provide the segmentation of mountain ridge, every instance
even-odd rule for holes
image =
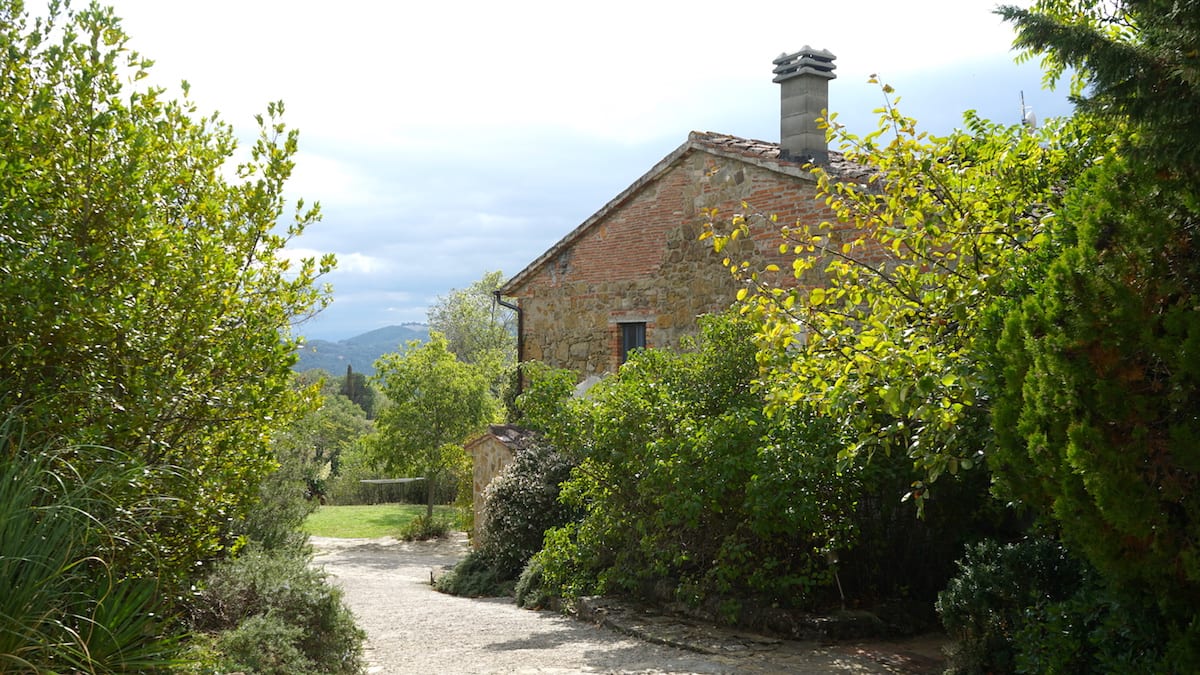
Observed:
[[[306,341],[297,351],[298,359],[292,368],[296,373],[318,368],[324,370],[333,375],[343,374],[349,365],[354,371],[370,375],[374,373],[374,362],[385,353],[401,351],[412,341],[426,342],[429,338],[429,326],[422,323],[406,323],[375,329],[352,337],[337,341],[315,339]]]

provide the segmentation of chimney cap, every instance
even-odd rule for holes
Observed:
[[[776,76],[772,81],[778,83],[803,75],[814,75],[830,79],[837,78],[833,71],[836,67],[833,62],[836,57],[830,51],[818,49],[806,45],[799,51],[792,54],[783,53],[777,58],[773,60],[775,67],[773,71]]]

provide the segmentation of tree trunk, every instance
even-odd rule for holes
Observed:
[[[427,485],[427,512],[426,514],[427,522],[432,523],[434,503],[435,489],[433,476],[428,474],[425,478]]]

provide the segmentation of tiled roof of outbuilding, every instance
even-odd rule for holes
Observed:
[[[472,447],[489,437],[493,437],[512,450],[516,451],[526,448],[537,436],[536,432],[516,425],[508,424],[494,424],[489,426],[487,432],[469,441],[464,447],[471,452]]]

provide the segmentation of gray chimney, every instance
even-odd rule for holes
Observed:
[[[801,51],[793,54],[783,54],[773,61],[775,77],[773,81],[781,85],[781,158],[794,161],[810,161],[814,163],[825,163],[828,159],[828,152],[824,130],[818,128],[816,121],[828,107],[828,82],[837,76],[833,73],[835,56],[827,51],[814,49],[806,45]]]

